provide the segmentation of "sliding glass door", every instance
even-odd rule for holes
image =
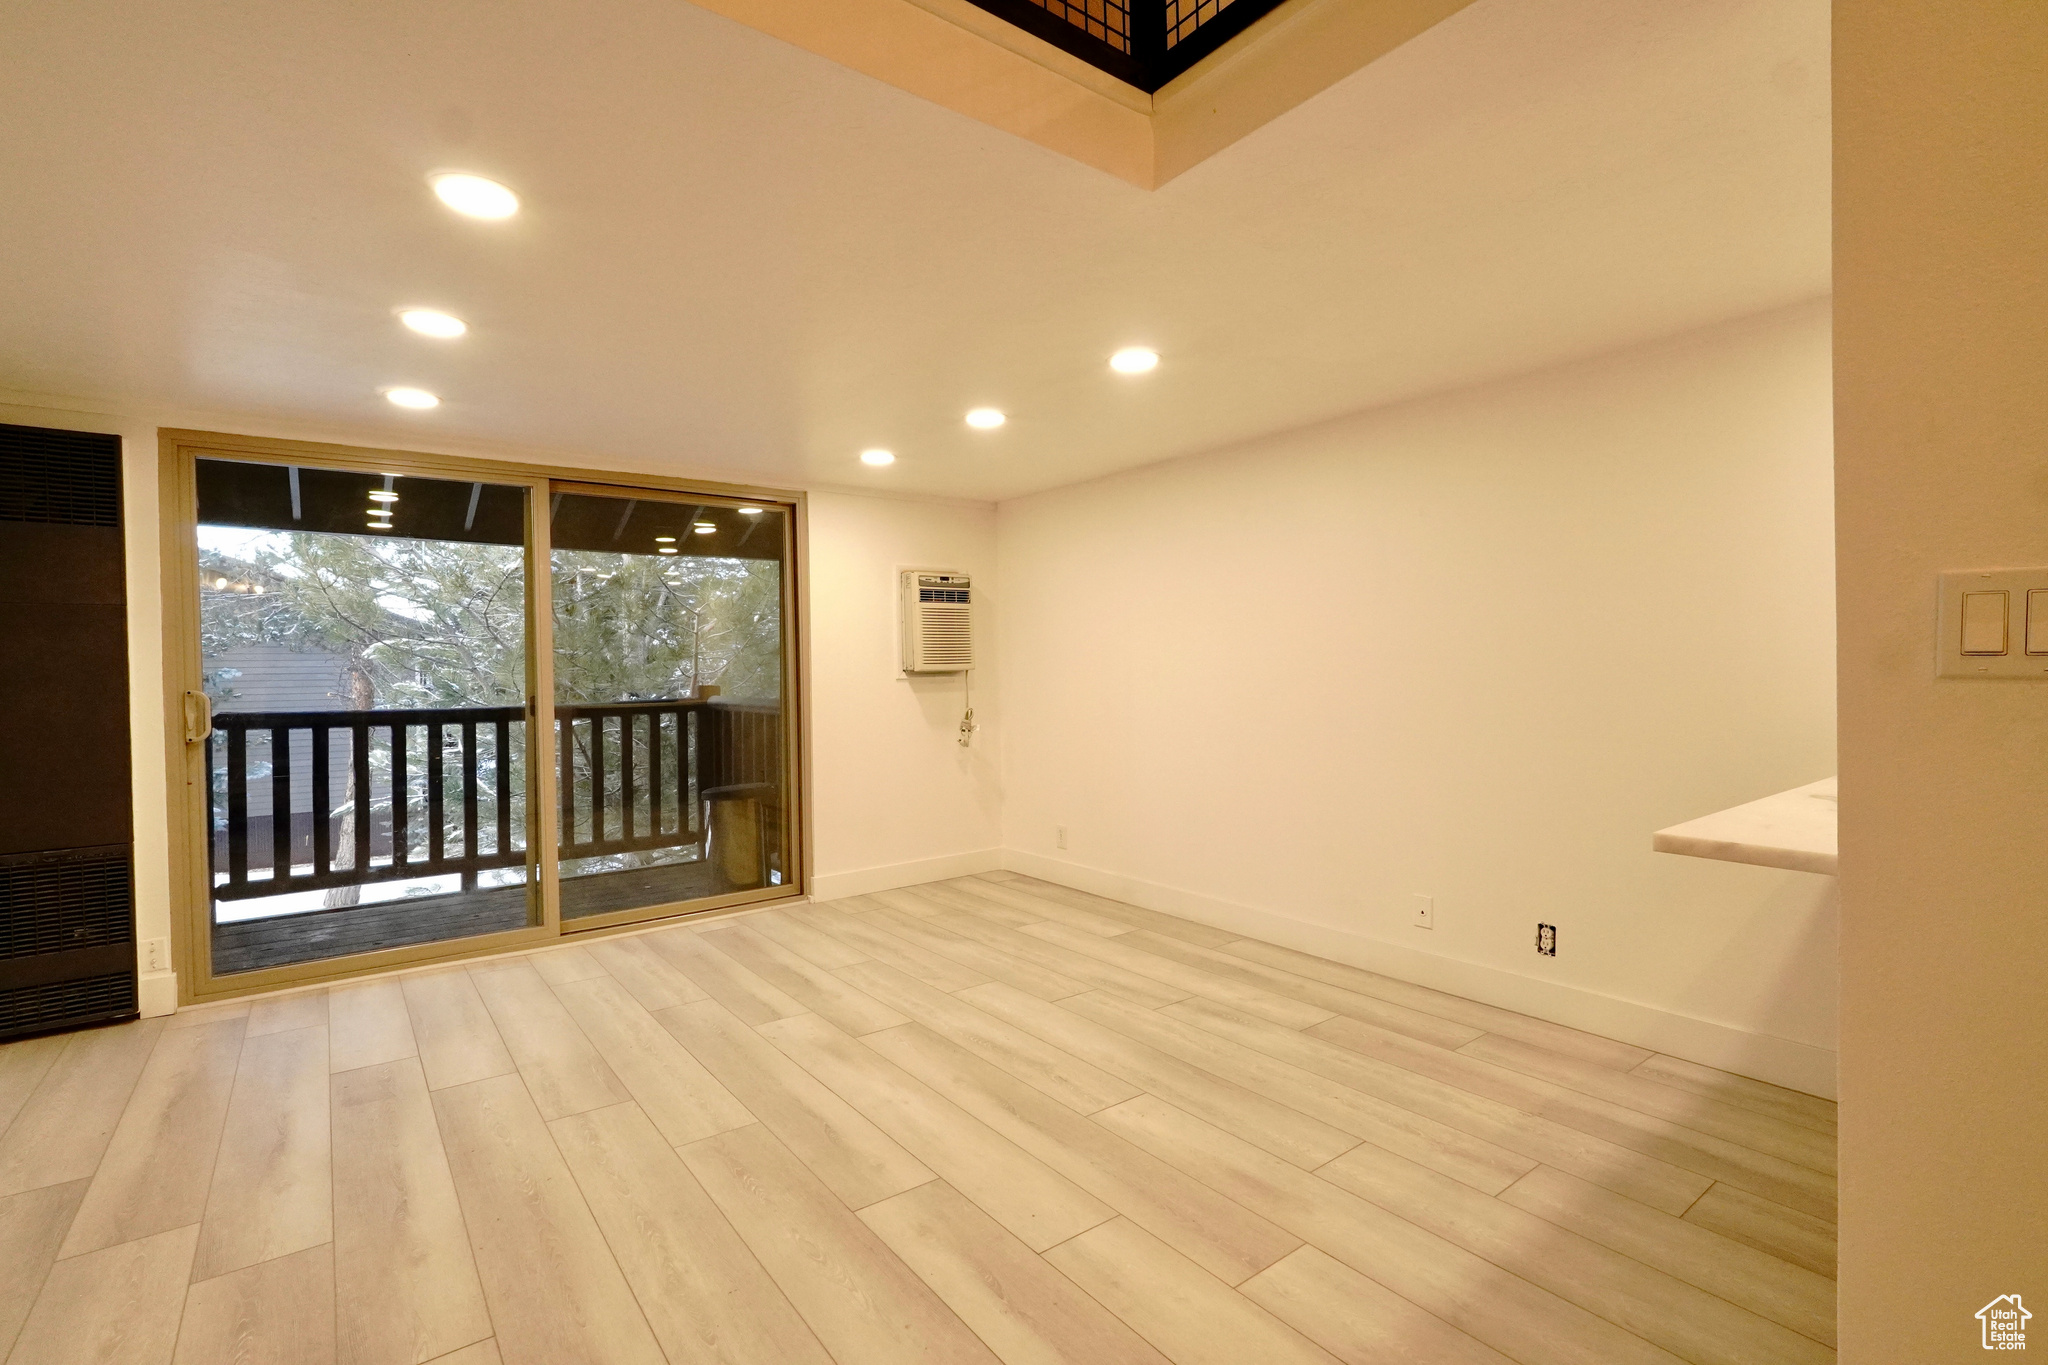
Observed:
[[[782,508],[640,491],[557,487],[550,520],[561,919],[609,924],[666,912],[665,906],[730,898],[787,884],[789,808],[784,731],[785,680],[789,663],[784,612],[789,524]]]
[[[196,587],[186,769],[204,850],[201,993],[403,960],[541,941],[556,934],[796,892],[792,615],[793,518],[789,504],[557,481],[492,467],[493,478],[369,468],[367,460],[295,463],[207,452],[191,460]]]

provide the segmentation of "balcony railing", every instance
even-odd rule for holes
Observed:
[[[518,706],[438,709],[216,713],[208,754],[214,897],[227,901],[452,876],[464,892],[478,888],[482,874],[524,865],[527,716]],[[565,862],[668,851],[674,856],[704,856],[707,800],[738,792],[768,797],[779,791],[783,766],[780,709],[701,697],[637,703],[556,707],[558,854]]]

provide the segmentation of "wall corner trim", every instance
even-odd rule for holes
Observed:
[[[1001,868],[1064,886],[1185,918],[1407,981],[1824,1098],[1836,1099],[1837,1052],[1794,1040],[1752,1032],[1567,985],[1405,947],[1378,938],[1022,850],[1003,849]]]
[[[140,1016],[146,1018],[172,1015],[178,1007],[177,974],[174,970],[140,974],[138,981],[138,1001]]]

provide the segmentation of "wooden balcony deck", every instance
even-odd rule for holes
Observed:
[[[527,887],[519,886],[413,898],[217,925],[213,933],[215,976],[270,968],[428,942],[459,939],[520,928],[528,924]],[[723,894],[735,890],[710,863],[689,862],[565,879],[562,884],[564,920]]]

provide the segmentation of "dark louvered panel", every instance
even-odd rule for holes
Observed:
[[[0,424],[0,522],[116,527],[121,523],[120,444],[118,436]]]
[[[0,858],[0,958],[14,959],[132,942],[132,901],[130,861],[126,847]]]
[[[131,1017],[137,1014],[136,981],[132,972],[114,972],[87,978],[0,989],[0,1038]]]

